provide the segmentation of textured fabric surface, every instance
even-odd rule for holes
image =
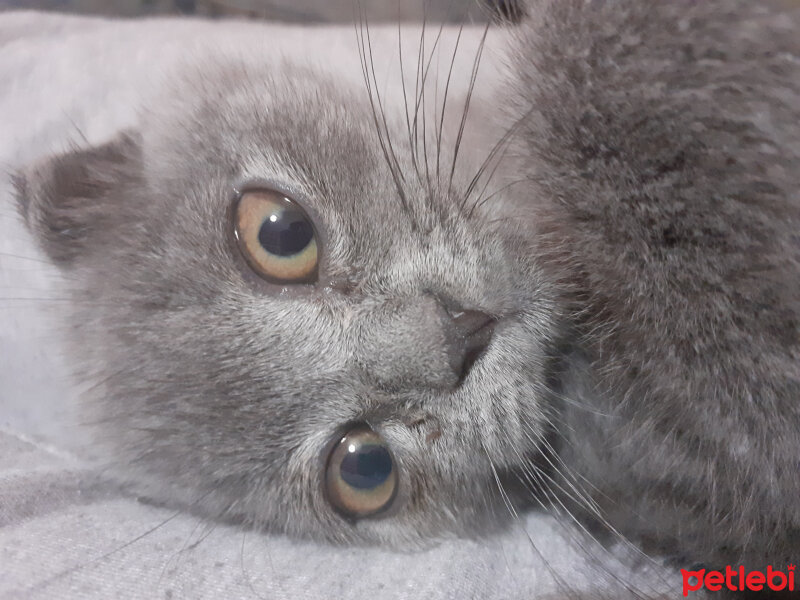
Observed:
[[[38,254],[15,214],[10,182],[4,174],[0,183],[0,598],[179,598],[362,599],[469,598],[499,599],[562,598],[564,585],[575,590],[602,590],[616,597],[620,580],[632,582],[643,591],[680,589],[673,576],[629,550],[602,551],[587,541],[569,521],[538,514],[523,516],[509,530],[480,540],[445,539],[425,550],[408,554],[373,548],[340,548],[212,523],[131,497],[103,478],[86,457],[91,446],[82,432],[75,399],[80,392],[67,376],[59,350],[57,313],[64,300],[58,275]],[[313,31],[257,25],[171,21],[117,22],[25,13],[0,14],[0,160],[5,172],[74,143],[97,143],[135,122],[137,105],[153,90],[156,77],[201,48],[237,52],[258,42],[271,50],[259,58],[267,61],[298,47],[358,71],[351,30],[331,29]]]
[[[44,599],[49,598],[239,598],[312,599],[342,597],[357,599],[477,598],[498,599],[559,597],[557,577],[576,589],[614,589],[613,572],[639,581],[646,590],[649,584],[669,585],[633,558],[624,570],[612,555],[602,554],[602,562],[595,564],[577,545],[577,534],[547,517],[531,516],[512,531],[487,540],[448,540],[428,550],[414,553],[399,553],[373,548],[338,548],[204,522],[189,515],[148,504],[120,493],[73,459],[47,450],[31,441],[1,431],[0,442],[0,598]]]

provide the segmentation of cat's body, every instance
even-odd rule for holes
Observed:
[[[800,153],[797,15],[777,2],[748,7],[746,3],[587,3],[534,3],[513,41],[488,44],[508,47],[513,68],[502,79],[496,66],[477,84],[497,91],[493,105],[476,97],[468,119],[470,135],[451,170],[469,79],[470,61],[457,66],[441,144],[430,95],[424,133],[414,93],[367,71],[368,94],[356,59],[335,78],[313,66],[222,57],[189,72],[147,108],[131,131],[102,147],[72,152],[27,170],[19,182],[21,211],[43,248],[71,279],[75,348],[82,378],[94,386],[86,401],[100,422],[98,440],[111,442],[120,472],[154,497],[180,502],[212,516],[243,518],[270,529],[331,539],[408,546],[447,532],[481,533],[532,499],[580,510],[593,495],[606,529],[620,532],[651,551],[671,554],[679,565],[780,564],[797,557],[800,427],[796,396],[798,376],[798,248]],[[274,285],[255,276],[232,239],[232,217],[243,193],[275,188],[300,203],[317,229],[322,253],[317,284]],[[380,518],[348,519],[332,508],[321,477],[336,437],[355,423],[366,423],[386,440],[398,467],[398,490]],[[459,329],[464,310],[490,318],[488,339]],[[507,126],[513,129],[475,185],[470,178]],[[439,43],[454,48],[459,32],[449,29]],[[390,44],[387,32],[361,41]],[[464,338],[481,351],[468,360]]]
[[[573,304],[594,387],[572,398],[592,410],[566,405],[567,462],[597,487],[596,498],[613,523],[649,546],[704,564],[788,565],[800,554],[800,281],[800,13],[790,2],[558,2],[534,16],[522,38],[512,102],[524,110],[531,106],[518,151],[527,182],[516,188],[530,202],[544,268],[563,282]]]

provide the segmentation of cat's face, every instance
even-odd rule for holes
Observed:
[[[92,385],[88,403],[119,472],[144,485],[146,494],[184,502],[209,515],[240,517],[272,529],[339,540],[407,544],[444,531],[469,531],[487,520],[497,499],[495,479],[537,454],[546,418],[543,383],[554,324],[553,301],[522,239],[492,202],[473,212],[462,172],[449,185],[450,149],[442,152],[441,178],[417,176],[402,123],[390,122],[397,165],[393,174],[384,156],[365,91],[345,89],[317,73],[289,69],[267,72],[229,65],[184,81],[143,119],[141,129],[99,148],[62,155],[28,172],[20,184],[21,210],[46,251],[75,281],[73,347],[84,379]]]

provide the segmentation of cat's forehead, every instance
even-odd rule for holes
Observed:
[[[328,250],[340,257],[341,264],[352,263],[354,258],[418,251],[420,243],[441,254],[446,240],[445,254],[464,253],[469,245],[463,213],[457,205],[458,192],[448,194],[416,175],[408,147],[401,140],[404,124],[397,121],[389,124],[395,136],[396,173],[392,171],[381,144],[370,99],[362,81],[338,80],[318,70],[288,62],[269,66],[227,62],[187,74],[144,119],[144,156],[147,178],[166,198],[204,197],[209,200],[205,219],[217,219],[221,213],[218,209],[241,190],[270,187],[286,193],[315,216],[328,238]],[[445,226],[448,235],[427,235],[431,230]]]
[[[320,236],[324,266],[329,275],[376,283],[379,289],[453,288],[449,295],[462,297],[485,284],[475,273],[478,265],[493,265],[501,278],[504,251],[478,219],[472,219],[463,192],[473,172],[450,171],[450,142],[443,135],[440,154],[433,126],[427,131],[429,146],[411,144],[400,98],[384,94],[378,107],[364,80],[350,76],[337,78],[327,70],[289,61],[269,64],[255,64],[231,60],[188,71],[170,87],[143,119],[143,155],[146,179],[168,206],[165,212],[178,211],[173,230],[184,230],[181,238],[192,244],[229,220],[230,207],[242,191],[267,188],[281,192],[305,208]],[[458,132],[458,112],[452,116],[452,130]],[[466,158],[470,145],[464,142],[461,155]]]
[[[148,178],[158,186],[204,186],[223,179],[238,188],[264,185],[297,192],[312,201],[319,211],[334,206],[339,213],[368,210],[384,219],[391,219],[398,194],[380,145],[367,92],[357,81],[338,81],[329,75],[305,66],[284,62],[277,66],[253,66],[233,62],[216,65],[184,76],[144,118],[144,157]],[[420,195],[421,189],[407,188],[410,195]]]

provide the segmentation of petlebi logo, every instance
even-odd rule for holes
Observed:
[[[723,589],[734,591],[760,591],[765,590],[784,591],[795,591],[795,564],[789,564],[785,571],[778,570],[769,565],[765,571],[753,571],[745,572],[744,566],[739,566],[737,570],[730,566],[726,567],[724,572],[704,569],[692,571],[680,569],[683,580],[683,597],[688,596],[689,592],[705,589],[711,591],[719,591]]]

